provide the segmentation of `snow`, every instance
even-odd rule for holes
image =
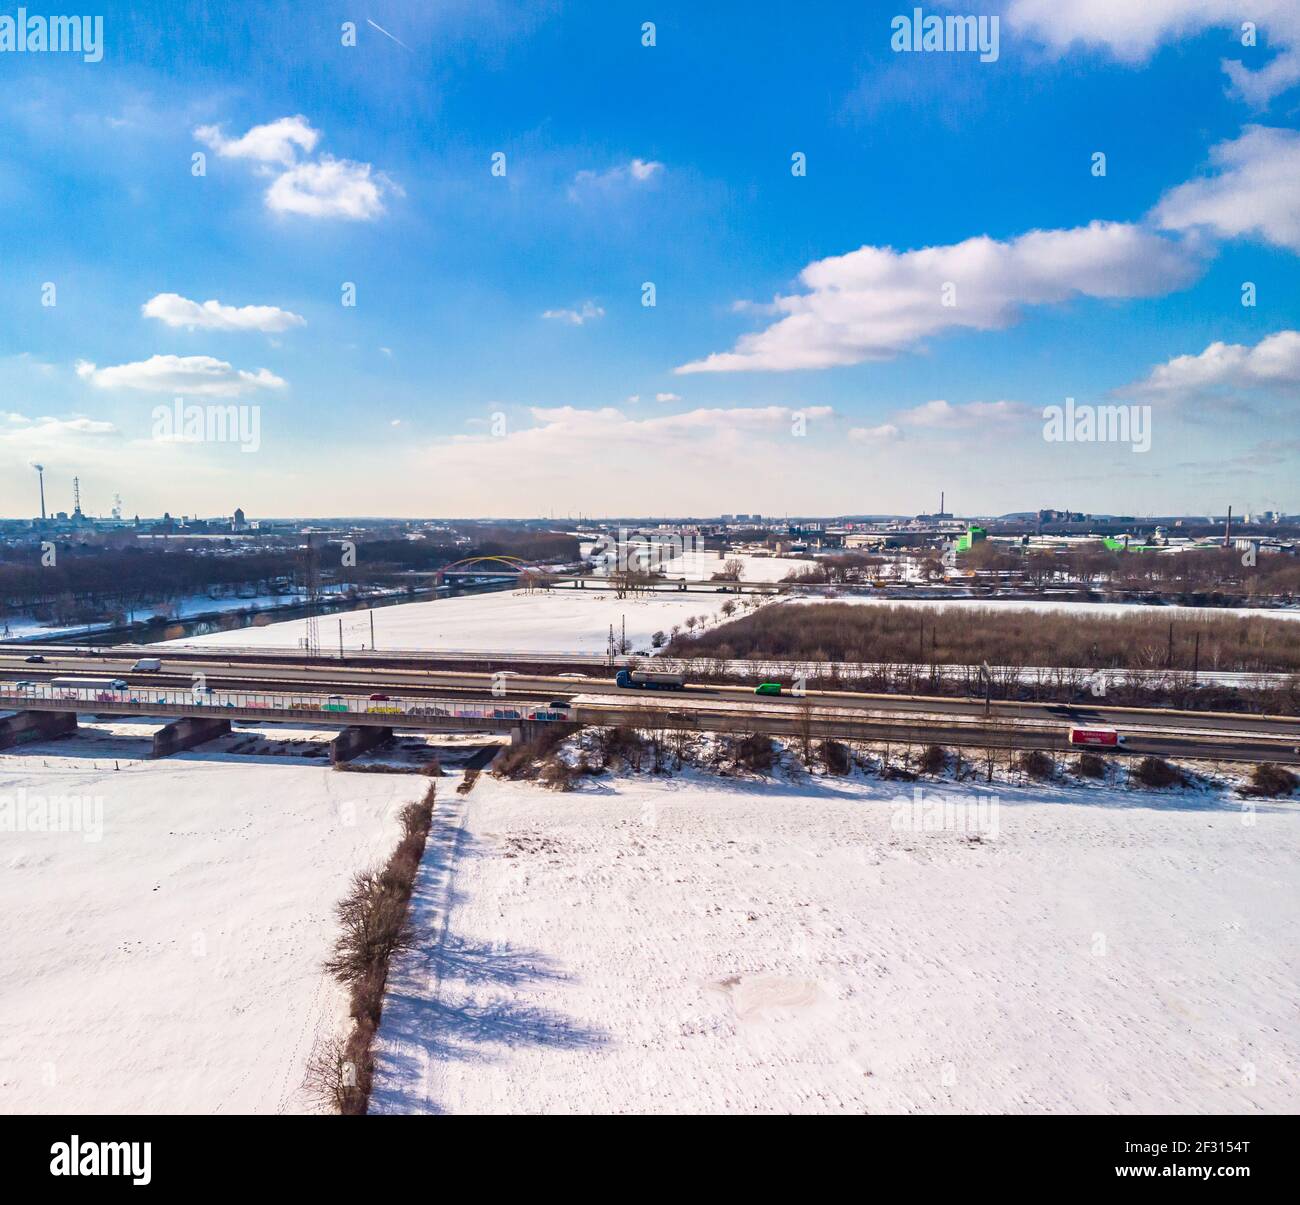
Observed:
[[[749,583],[767,583],[780,582],[792,571],[802,571],[816,567],[816,562],[809,559],[757,556],[752,554],[703,552],[686,552],[663,566],[664,575],[670,578],[684,576],[691,580],[710,580],[715,573],[721,572],[726,562],[736,559],[743,563],[739,581]]]
[[[5,917],[5,939],[0,945],[0,1109],[6,1112],[77,1113],[263,1113],[311,1111],[315,1106],[300,1089],[315,1040],[347,1033],[345,993],[320,969],[337,935],[334,910],[355,870],[383,864],[399,838],[398,810],[423,794],[429,779],[409,775],[339,774],[289,753],[320,746],[330,733],[271,728],[271,753],[240,756],[220,751],[250,744],[247,727],[191,753],[147,762],[153,724],[84,725],[79,736],[0,755],[0,911]],[[16,820],[58,794],[72,797],[63,831],[22,831]]]
[[[381,651],[434,648],[459,651],[493,650],[606,653],[611,626],[619,639],[625,620],[627,637],[634,650],[649,649],[651,636],[657,631],[669,632],[673,624],[683,624],[688,616],[716,615],[733,594],[668,592],[619,599],[612,590],[565,588],[548,591],[515,591],[457,596],[320,618],[321,646],[337,650],[340,621],[345,648],[355,650],[370,647],[370,615],[374,615],[375,645]],[[189,638],[183,644],[249,647],[295,647],[307,631],[304,619]]]
[[[1300,1053],[1294,1006],[1300,903],[1293,874],[1300,848],[1298,804],[1258,802],[1253,813],[1220,789],[1159,795],[1089,787],[999,787],[993,825],[979,834],[918,824],[911,784],[805,776],[744,782],[688,771],[673,777],[603,776],[568,794],[482,777],[470,795],[443,792],[413,902],[422,944],[389,975],[373,1112],[1270,1112],[1300,1108],[1294,1072]],[[925,800],[972,791],[949,783],[920,787]]]

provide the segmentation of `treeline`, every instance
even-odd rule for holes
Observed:
[[[1237,597],[1300,595],[1300,558],[1278,553],[1258,553],[1255,565],[1245,563],[1246,554],[1235,548],[1200,549],[1173,553],[1138,551],[1109,551],[1103,544],[1083,545],[1062,553],[1033,550],[1026,552],[985,541],[958,557],[958,566],[983,572],[1016,575],[1034,587],[1077,585],[1087,589],[1103,587],[1109,590],[1197,598],[1219,595]],[[936,551],[924,562],[928,577],[941,578],[945,570]]]
[[[830,603],[772,606],[695,634],[675,636],[665,651],[669,656],[928,665],[1058,666],[1067,668],[1148,671],[1300,672],[1300,620],[1234,616],[1215,612],[1173,619],[1156,607],[1147,612],[1123,611],[1113,615],[983,608],[965,605],[943,609],[902,605]]]
[[[280,544],[250,552],[232,545],[205,551],[130,544],[120,546],[92,543],[56,542],[48,555],[39,543],[7,548],[0,555],[0,617],[23,614],[64,624],[110,620],[186,597],[251,587],[259,593],[305,585],[308,578],[306,537],[289,537]],[[340,540],[316,537],[314,553],[321,583],[352,587],[392,583],[394,576],[413,570],[434,570],[465,557],[477,555],[512,555],[526,560],[555,561],[578,559],[578,539],[559,533],[494,527],[475,532],[479,539],[471,544],[447,541],[357,538],[356,565],[344,565]]]

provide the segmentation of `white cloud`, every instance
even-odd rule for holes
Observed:
[[[117,435],[118,430],[113,423],[79,416],[68,418],[48,416],[32,418],[16,413],[6,413],[4,417],[4,428],[0,430],[0,442],[10,447],[37,449],[66,443],[70,439],[99,437]]]
[[[1205,228],[1222,237],[1254,236],[1300,253],[1300,132],[1249,125],[1239,138],[1213,146],[1209,156],[1219,174],[1185,183],[1166,193],[1153,212],[1154,219],[1166,230]]]
[[[77,374],[97,388],[113,389],[122,388],[158,393],[169,393],[178,395],[235,397],[260,389],[279,389],[285,387],[286,381],[263,368],[252,372],[234,369],[229,363],[207,356],[154,355],[147,360],[102,368],[81,360],[76,366]]]
[[[955,244],[899,253],[888,247],[865,246],[850,253],[813,262],[799,275],[806,292],[776,298],[768,311],[783,316],[763,331],[743,335],[730,353],[716,353],[676,368],[679,373],[749,370],[774,371],[821,368],[891,358],[939,332],[958,328],[998,330],[1016,323],[1023,307],[1060,303],[1076,297],[1124,298],[1160,295],[1188,284],[1199,268],[1188,248],[1132,224],[1094,222],[1069,230],[1034,231],[1005,242],[982,236]],[[953,304],[945,305],[944,288],[954,285]]]
[[[299,152],[312,153],[321,136],[302,116],[293,116],[254,127],[238,139],[227,139],[215,125],[197,127],[193,134],[223,157],[249,159],[261,165],[259,172],[264,175],[273,174],[272,163],[280,167],[264,196],[267,207],[277,213],[350,220],[368,220],[383,214],[385,194],[401,195],[401,189],[383,173],[375,170],[371,164],[324,156],[314,160],[299,160]]]
[[[194,136],[222,157],[249,159],[263,163],[279,163],[287,166],[296,162],[298,150],[311,154],[320,139],[320,132],[312,128],[305,117],[299,115],[256,126],[237,139],[226,139],[218,125],[198,126],[194,131]]]
[[[370,164],[323,156],[319,161],[302,163],[290,168],[274,180],[266,194],[266,204],[272,211],[316,217],[330,217],[348,220],[368,220],[384,213],[384,193],[400,191],[383,173],[375,172]]]
[[[656,402],[663,403],[672,403],[682,401],[681,396],[671,392],[658,392],[655,396]]]
[[[597,319],[604,316],[606,310],[590,301],[585,301],[579,309],[558,309],[544,311],[541,316],[545,319],[556,320],[579,326],[590,320]]]
[[[899,421],[916,427],[944,430],[958,430],[1017,421],[1030,415],[1032,411],[1024,404],[1012,401],[976,402],[954,405],[943,399],[937,399],[904,411],[899,416]]]
[[[868,444],[882,444],[894,442],[901,438],[901,432],[898,426],[891,423],[888,423],[869,428],[859,427],[851,428],[848,433],[849,439],[854,442]]]
[[[280,332],[292,327],[305,325],[305,319],[295,313],[272,306],[254,306],[234,307],[212,300],[199,303],[172,293],[161,293],[152,298],[141,307],[144,316],[157,319],[171,327],[227,331],[247,331]]]
[[[441,440],[421,454],[438,467],[439,479],[452,491],[470,487],[473,482],[497,481],[516,507],[529,497],[547,497],[561,510],[623,505],[641,513],[705,513],[724,494],[744,494],[758,479],[769,483],[788,480],[792,474],[810,473],[814,482],[852,478],[852,464],[843,462],[844,440],[837,440],[831,407],[744,406],[701,408],[679,413],[610,407],[535,407],[508,424],[508,434],[493,437],[482,430]]]
[[[1199,354],[1179,356],[1155,367],[1145,379],[1117,392],[1139,396],[1161,397],[1190,396],[1221,390],[1245,390],[1300,386],[1300,331],[1285,330],[1264,338],[1253,347],[1216,341]]]
[[[1251,104],[1262,105],[1300,80],[1300,9],[1294,0],[1254,0],[1245,8],[1236,0],[1011,0],[1005,17],[1013,30],[1023,33],[1062,53],[1076,43],[1108,49],[1119,60],[1131,63],[1146,61],[1160,45],[1215,29],[1230,30],[1239,47],[1243,21],[1256,23],[1258,47],[1240,47],[1240,57],[1221,61],[1236,91]],[[1264,45],[1279,51],[1269,62],[1255,69],[1243,60],[1262,58]]]
[[[613,166],[603,171],[583,170],[576,174],[569,190],[570,199],[577,200],[594,193],[607,193],[617,189],[646,183],[664,171],[664,165],[659,162],[634,158],[627,163]]]

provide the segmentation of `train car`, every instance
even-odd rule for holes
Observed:
[[[1113,728],[1094,728],[1073,727],[1069,728],[1069,743],[1073,746],[1090,746],[1107,748],[1116,748],[1126,745],[1126,737]]]
[[[628,689],[676,690],[685,690],[685,672],[648,671],[620,669],[615,676],[616,685],[621,688]]]

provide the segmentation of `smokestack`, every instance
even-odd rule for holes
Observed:
[[[43,524],[46,520],[46,512],[43,488],[43,465],[37,464],[32,465],[38,473],[40,493],[41,518]]]
[[[941,496],[940,515],[943,515],[945,512],[945,495],[943,491],[941,491]]]
[[[1232,507],[1230,504],[1228,511],[1225,527],[1225,533],[1223,545],[1226,548],[1230,546],[1230,539],[1232,512]]]

